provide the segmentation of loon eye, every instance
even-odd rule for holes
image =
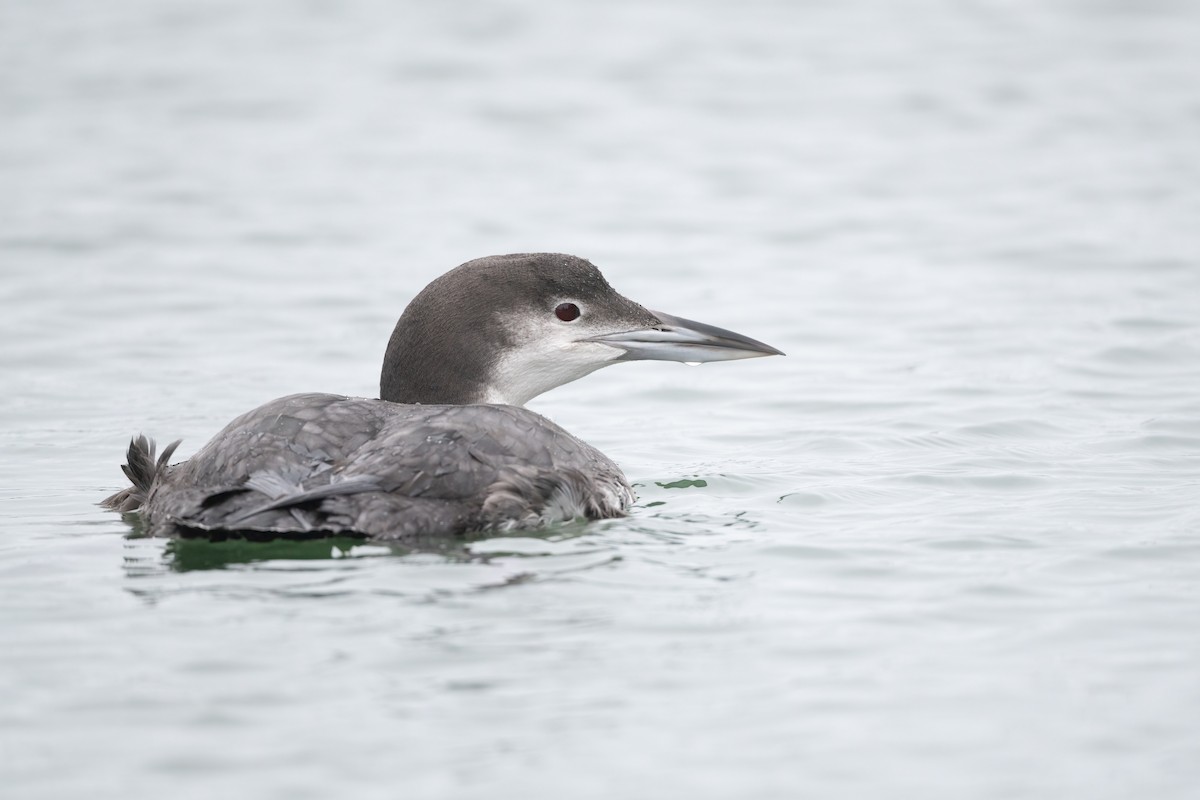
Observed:
[[[576,304],[567,302],[557,306],[555,310],[555,314],[558,319],[565,322],[569,322],[573,321],[579,317],[581,312],[579,308]]]

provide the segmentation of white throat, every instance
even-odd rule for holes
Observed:
[[[562,345],[547,341],[535,347],[527,346],[506,351],[496,364],[482,402],[522,406],[535,397],[554,388],[578,379],[614,362],[622,354],[618,349],[598,343],[572,342]]]
[[[505,320],[510,341],[517,343],[503,351],[491,371],[481,402],[522,406],[533,398],[554,388],[578,379],[615,362],[623,353],[619,348],[595,342],[581,341],[591,333],[586,323],[578,325],[524,315],[514,315]]]

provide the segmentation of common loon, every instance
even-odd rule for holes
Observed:
[[[123,512],[139,510],[145,531],[152,535],[265,538],[352,535],[392,541],[469,532],[528,528],[581,516],[594,519],[622,516],[634,501],[632,489],[615,462],[545,418],[521,407],[535,396],[611,364],[634,360],[704,362],[783,354],[775,348],[733,332],[649,310],[614,291],[592,263],[570,255],[542,253],[495,256],[469,261],[436,279],[412,300],[397,323],[385,353],[378,400],[325,394],[298,394],[274,400],[235,419],[187,461],[168,466],[178,440],[157,457],[154,442],[141,435],[131,440],[123,470],[133,485],[102,501],[106,507]]]

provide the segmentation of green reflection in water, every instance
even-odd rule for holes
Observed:
[[[706,480],[702,479],[683,479],[666,483],[656,481],[656,485],[662,488],[667,489],[702,488],[708,485]]]
[[[245,539],[231,538],[220,541],[211,541],[203,539],[170,539],[164,549],[164,556],[173,570],[182,572],[196,570],[220,569],[232,565],[274,560],[321,560],[341,558],[349,556],[353,547],[363,545],[363,540],[352,537],[330,537],[332,538],[301,540],[279,539],[268,541],[252,541]]]
[[[580,519],[547,526],[543,528],[513,532],[482,531],[451,536],[435,535],[408,538],[401,542],[380,542],[353,536],[314,536],[307,538],[267,538],[260,532],[246,532],[248,536],[226,534],[219,539],[191,536],[167,539],[162,551],[162,563],[169,570],[179,572],[222,569],[232,566],[271,561],[315,561],[348,558],[405,556],[419,553],[437,555],[448,561],[469,562],[485,561],[500,557],[523,557],[531,554],[503,549],[474,552],[471,547],[473,543],[516,536],[522,539],[564,540],[583,536],[589,529],[588,521]],[[127,538],[149,539],[136,514],[128,514],[125,519],[133,527]]]

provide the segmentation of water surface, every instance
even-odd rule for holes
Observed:
[[[0,375],[1,782],[18,797],[676,797],[1185,798],[1200,781],[1200,315],[1200,106],[1195,3],[673,3],[119,2],[8,4],[0,12]],[[639,506],[628,519],[402,551],[348,542],[212,545],[144,539],[94,503],[121,485],[120,456],[131,433],[183,439],[185,457],[236,414],[283,393],[317,390],[372,396],[390,327],[412,294],[445,269],[478,255],[529,250],[569,251],[594,259],[618,289],[649,306],[742,331],[786,350],[788,358],[713,365],[634,364],[603,371],[530,404],[618,460],[638,487]]]

